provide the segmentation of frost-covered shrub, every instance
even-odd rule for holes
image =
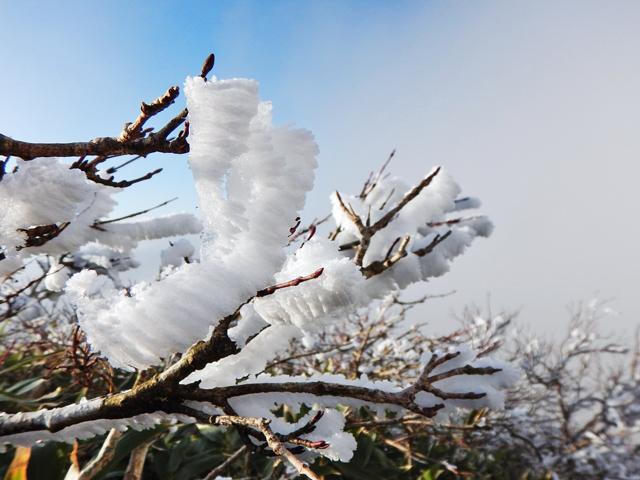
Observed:
[[[305,374],[344,372],[348,378],[356,378],[365,374],[373,381],[387,380],[402,384],[419,375],[421,368],[419,358],[427,350],[457,350],[462,345],[471,345],[481,358],[488,355],[506,359],[518,365],[523,373],[514,387],[506,390],[505,409],[462,410],[451,412],[446,421],[421,417],[410,412],[392,418],[376,416],[356,408],[346,410],[347,427],[364,429],[367,439],[359,437],[360,447],[376,453],[362,468],[372,475],[382,474],[390,478],[416,478],[430,468],[448,478],[457,471],[463,478],[488,478],[631,479],[640,478],[640,397],[637,342],[635,350],[598,333],[610,312],[597,300],[575,309],[565,335],[552,343],[524,332],[521,325],[515,325],[515,314],[503,313],[496,315],[473,308],[465,309],[460,330],[439,338],[429,337],[423,327],[406,325],[405,311],[413,306],[391,296],[373,309],[360,311],[319,331],[311,343],[292,342],[288,352],[267,366],[272,374]]]
[[[141,128],[150,116],[169,105],[178,93],[175,87],[151,105],[143,105],[141,116],[117,138],[92,141],[80,151],[100,152],[93,161],[83,157],[70,166],[55,158],[32,158],[30,151],[52,156],[61,152],[0,138],[0,151],[22,156],[12,171],[1,170],[0,198],[5,206],[0,224],[0,274],[9,281],[23,264],[38,255],[50,259],[42,284],[57,300],[73,305],[87,342],[87,367],[91,354],[124,371],[145,372],[131,389],[52,408],[0,416],[0,441],[27,446],[42,440],[71,441],[111,432],[150,428],[158,424],[194,422],[235,426],[246,447],[261,454],[283,456],[301,473],[315,479],[306,462],[321,455],[333,460],[350,461],[357,442],[345,429],[342,408],[367,407],[381,416],[406,412],[442,420],[459,408],[502,408],[505,387],[516,382],[519,373],[505,361],[487,359],[464,343],[448,349],[399,350],[397,355],[414,365],[413,376],[399,381],[367,378],[369,365],[361,361],[356,373],[311,371],[284,375],[268,373],[269,363],[287,351],[292,343],[311,344],[318,331],[414,283],[445,274],[452,259],[464,252],[478,236],[488,236],[493,226],[484,216],[462,217],[458,211],[479,206],[477,200],[460,197],[460,188],[441,167],[434,168],[413,187],[395,177],[372,176],[359,195],[334,194],[332,215],[336,225],[328,240],[321,237],[312,224],[305,243],[289,245],[300,224],[298,216],[313,185],[318,150],[310,131],[273,125],[270,103],[259,100],[257,82],[244,79],[206,81],[206,74],[185,81],[188,109],[155,134]],[[110,169],[97,171],[97,166],[121,152],[148,152],[149,145],[157,145],[157,151],[189,152],[189,164],[200,199],[201,221],[186,213],[128,222],[106,219],[115,204],[112,195],[136,182],[114,182]],[[140,240],[200,232],[202,244],[198,263],[189,244],[180,240],[163,253],[158,281],[124,287],[117,273],[138,265],[129,252]],[[319,413],[300,414],[293,424],[273,414],[274,405],[285,405],[294,412],[312,405]],[[12,320],[20,288],[4,295],[4,316]],[[189,123],[174,141],[166,136],[187,118]]]

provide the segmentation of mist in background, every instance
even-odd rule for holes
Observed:
[[[456,291],[452,296],[430,300],[415,315],[441,333],[458,326],[450,316],[472,303],[485,305],[489,294],[492,311],[521,309],[520,322],[546,333],[566,326],[568,305],[597,295],[618,313],[603,329],[630,332],[640,323],[640,228],[636,200],[640,174],[640,3],[628,1],[344,2],[168,2],[0,2],[0,132],[22,141],[72,142],[119,134],[123,124],[136,119],[140,101],[150,102],[173,85],[182,86],[185,76],[198,74],[203,60],[213,51],[216,55],[215,73],[219,78],[246,77],[259,80],[262,100],[272,100],[275,124],[292,122],[313,131],[321,151],[315,189],[309,196],[302,224],[330,213],[329,194],[334,190],[357,194],[370,171],[377,171],[393,149],[398,151],[388,170],[415,184],[437,164],[451,173],[466,194],[479,197],[497,228],[490,239],[478,239],[467,253],[455,260],[448,275],[407,291],[406,300]],[[117,179],[138,177],[161,166],[165,172],[116,196],[118,216],[145,209],[174,197],[180,199],[152,213],[161,215],[174,211],[197,212],[198,201],[185,157],[155,154],[122,169]],[[153,279],[165,240],[141,245],[135,256],[150,268],[132,274],[135,278]],[[182,95],[175,106],[148,124],[159,128],[185,106]]]

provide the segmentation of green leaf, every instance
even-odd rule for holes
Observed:
[[[38,376],[34,378],[28,378],[17,382],[12,385],[4,390],[4,391],[8,393],[12,393],[16,395],[20,395],[19,391],[24,388],[35,382],[41,382],[42,378]]]
[[[214,468],[220,465],[230,457],[219,453],[209,452],[204,452],[204,453],[187,457],[186,456],[184,464],[180,466],[175,473],[175,478],[180,479],[180,480],[194,478],[203,476],[202,474],[210,471]]]
[[[358,447],[350,463],[357,466],[362,468],[366,467],[369,462],[372,453],[375,446],[375,435],[360,434],[357,439]]]
[[[60,351],[56,351],[49,353],[40,355],[36,355],[28,358],[18,363],[12,365],[0,371],[0,376],[7,375],[5,374],[15,370],[21,368],[21,367],[37,361],[38,360],[46,358],[53,355],[56,355],[62,352],[62,350],[58,350]],[[8,358],[4,363],[8,363]]]
[[[42,378],[37,378],[35,379],[29,379],[31,380],[16,392],[16,395],[23,395],[34,389],[47,381]]]
[[[53,442],[46,442],[46,443],[33,446],[27,474],[28,480],[63,480],[70,465],[69,457],[73,448],[72,444]]]
[[[208,425],[204,425],[198,424],[197,427],[200,433],[206,438],[210,441],[219,444],[223,444],[225,441],[225,433],[220,427]]]
[[[446,470],[442,468],[440,463],[437,463],[426,471],[424,473],[420,478],[420,480],[434,480],[438,478],[438,477]]]
[[[377,447],[372,451],[373,456],[384,468],[389,469],[398,469],[397,465],[390,459],[386,452]]]
[[[388,480],[388,478],[380,476],[375,473],[366,470],[352,463],[342,463],[336,462],[332,465],[346,477],[350,479],[357,480]]]
[[[191,440],[189,437],[186,437],[181,440],[172,448],[171,453],[169,459],[168,468],[170,475],[176,473],[186,456]]]

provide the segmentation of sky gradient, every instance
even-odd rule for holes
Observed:
[[[460,313],[467,303],[486,304],[490,294],[492,310],[521,309],[520,321],[544,332],[566,324],[568,304],[598,296],[621,314],[608,319],[605,330],[630,331],[640,323],[640,227],[635,203],[640,171],[640,2],[614,1],[359,2],[287,1],[253,2],[123,2],[16,2],[0,1],[0,87],[0,132],[16,139],[45,142],[77,141],[118,134],[123,124],[136,118],[140,101],[149,102],[173,85],[182,86],[186,75],[196,75],[209,52],[217,54],[214,72],[219,78],[246,77],[260,81],[262,99],[273,101],[275,124],[293,122],[314,132],[321,151],[315,189],[310,195],[303,222],[329,213],[328,194],[335,189],[356,194],[370,171],[378,169],[392,149],[398,150],[389,170],[415,184],[437,164],[449,171],[467,194],[479,197],[497,229],[489,240],[478,239],[467,253],[454,261],[450,274],[409,291],[411,297],[456,291],[455,295],[429,302],[418,314],[439,332],[451,330],[451,311]],[[119,194],[118,216],[149,207],[179,195],[180,199],[156,213],[196,211],[197,201],[185,157],[154,155],[123,170],[123,178],[131,178],[163,166],[162,176]],[[150,124],[158,126],[185,105],[181,97],[171,112]]]

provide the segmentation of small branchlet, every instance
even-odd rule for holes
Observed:
[[[461,223],[478,219],[483,218],[482,214],[477,216],[468,217],[464,218],[460,217],[460,218],[451,219],[440,222],[429,222],[426,224],[428,227],[432,227],[449,226]]]
[[[370,278],[381,273],[390,268],[400,260],[408,255],[406,248],[410,238],[409,236],[405,236],[400,243],[395,254],[391,255],[392,249],[396,245],[400,238],[396,240],[389,250],[384,261],[375,261],[371,263],[366,267],[361,268],[361,272],[366,278]]]
[[[374,190],[381,178],[384,171],[391,160],[394,156],[396,151],[395,148],[390,154],[388,158],[383,165],[377,174],[375,178],[373,178],[373,174],[370,175],[368,180],[366,181],[360,194],[358,197],[363,200]]]
[[[299,285],[301,283],[320,277],[325,269],[321,268],[315,272],[307,276],[297,278],[288,282],[283,283],[271,286],[257,292],[255,296],[258,297],[262,297],[273,294],[277,290],[285,288]]]
[[[371,238],[379,231],[387,227],[393,219],[408,203],[419,195],[421,191],[429,185],[440,171],[440,167],[438,167],[428,176],[409,192],[405,196],[398,204],[372,225],[370,225],[368,219],[364,224],[361,218],[357,215],[351,205],[346,206],[338,192],[336,192],[336,196],[341,207],[350,219],[357,227],[361,237],[354,260],[355,265],[362,267],[363,260],[371,241]]]
[[[317,227],[322,224],[326,222],[331,218],[331,213],[320,220],[314,219],[309,226],[292,234],[289,238],[289,243],[293,242],[303,235],[309,233],[308,237],[306,238],[305,242],[309,241],[315,233]]]
[[[124,155],[136,155],[144,157],[152,153],[169,153],[180,154],[189,152],[189,144],[185,141],[189,131],[187,126],[174,140],[167,138],[178,126],[185,122],[188,113],[185,109],[168,122],[163,128],[154,133],[152,128],[143,128],[148,119],[169,107],[179,95],[179,89],[176,85],[168,89],[164,94],[149,104],[142,103],[141,112],[134,122],[125,124],[121,133],[116,137],[100,137],[87,142],[61,143],[33,143],[16,140],[0,133],[0,155],[7,156],[15,156],[25,160],[32,160],[38,157],[76,157],[95,156],[102,159],[93,161],[92,167],[106,159]],[[206,60],[201,71],[201,76],[205,77],[213,69],[214,57],[212,53]],[[85,171],[79,164],[75,167]]]
[[[174,103],[179,94],[179,87],[173,86],[168,89],[167,92],[149,104],[142,102],[141,108],[141,112],[137,119],[132,123],[126,123],[121,133],[116,139],[122,143],[144,137],[150,130],[143,130],[144,125],[148,119],[164,110]]]
[[[311,470],[307,464],[295,457],[294,453],[298,454],[307,449],[321,449],[328,448],[329,444],[323,441],[313,442],[295,437],[291,434],[284,436],[274,433],[270,426],[270,420],[263,418],[238,416],[234,415],[217,415],[211,416],[190,408],[182,406],[178,410],[182,413],[190,416],[203,423],[222,426],[233,426],[237,427],[246,446],[257,453],[266,456],[282,456],[302,475],[314,480],[319,480],[315,473]],[[315,429],[314,424],[323,416],[317,414],[308,424],[298,430],[307,433]],[[267,442],[265,445],[256,445],[249,437]],[[298,446],[286,448],[285,442]]]
[[[432,252],[434,248],[445,240],[453,233],[450,229],[448,232],[441,236],[438,234],[436,235],[429,245],[420,249],[413,251],[413,253],[421,257],[426,255]]]
[[[142,211],[136,212],[135,213],[113,219],[94,222],[93,226],[98,226],[116,222],[127,219],[132,218],[144,214],[161,207],[166,205],[171,202],[175,201],[178,197],[169,200],[155,206]]]
[[[295,222],[296,220],[296,224],[292,227],[290,229],[290,238],[295,233],[297,229],[300,225],[301,221],[300,217],[296,217]]]
[[[132,180],[114,181],[114,177],[104,178],[94,173],[90,172],[85,172],[88,179],[94,182],[111,187],[116,188],[125,188],[142,181],[148,180],[158,173],[162,172],[162,167],[141,177]]]

